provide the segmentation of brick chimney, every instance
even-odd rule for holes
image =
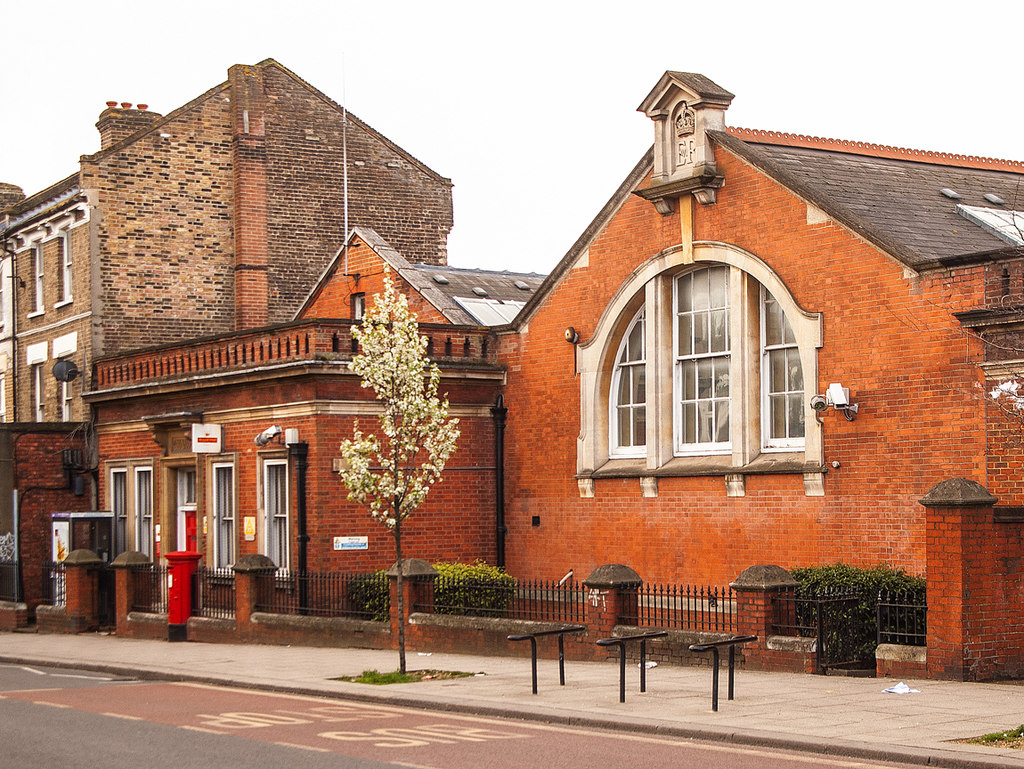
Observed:
[[[25,196],[22,188],[13,184],[0,182],[0,212],[13,205],[25,199]]]
[[[262,70],[257,66],[235,65],[229,69],[233,126],[234,215],[235,279],[235,327],[239,330],[267,325],[269,320],[267,164],[265,122],[267,103]]]
[[[112,101],[107,103],[107,108],[102,111],[96,124],[101,138],[101,150],[105,149],[137,132],[153,125],[163,115],[148,110],[148,105],[140,104],[134,110],[131,103],[123,102],[119,105]]]

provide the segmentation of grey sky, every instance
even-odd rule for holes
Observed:
[[[1008,66],[1017,57],[1024,3],[999,1],[942,10],[933,2],[647,3],[562,2],[499,4],[475,2],[268,2],[51,2],[10,4],[3,10],[2,118],[0,122],[0,180],[21,185],[29,195],[75,171],[78,157],[100,147],[94,124],[106,100],[141,102],[164,114],[224,80],[229,65],[276,59],[455,183],[455,226],[449,242],[452,265],[547,272],[565,253],[652,141],[651,123],[635,109],[666,68],[700,72],[737,95],[725,119],[734,125],[940,151],[1024,160],[1019,138],[1024,116],[1024,99]]]

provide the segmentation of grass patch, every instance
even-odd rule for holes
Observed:
[[[1001,748],[1024,750],[1024,724],[1014,729],[1003,732],[997,732],[984,735],[974,738],[960,741],[971,744],[981,744]]]
[[[477,674],[457,671],[429,670],[419,670],[409,671],[404,674],[398,671],[381,673],[376,670],[364,670],[360,676],[343,676],[332,679],[350,682],[377,685],[382,685],[402,683],[410,683],[429,680],[443,680],[467,677],[471,677]]]

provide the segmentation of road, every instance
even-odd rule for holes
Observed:
[[[140,764],[154,769],[266,769],[301,765],[303,769],[411,767],[422,769],[575,769],[594,767],[642,766],[646,769],[690,767],[725,769],[862,769],[900,765],[699,742],[660,736],[587,729],[320,698],[187,683],[149,682],[80,671],[0,664],[0,765],[39,769],[64,765],[101,766],[105,769],[136,769]]]

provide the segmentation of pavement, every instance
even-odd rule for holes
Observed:
[[[726,665],[723,660],[718,713],[711,710],[711,668],[661,665],[647,670],[647,691],[640,694],[638,665],[627,665],[626,703],[618,702],[618,662],[566,662],[566,686],[558,686],[558,660],[538,660],[538,696],[531,693],[530,657],[495,657],[407,651],[407,668],[451,670],[480,674],[471,677],[375,687],[336,680],[340,676],[356,676],[366,669],[397,670],[398,652],[348,648],[215,644],[128,639],[102,634],[61,635],[0,633],[0,662],[49,665],[127,674],[150,679],[191,681],[424,708],[795,750],[804,752],[947,767],[1024,767],[1024,752],[955,742],[962,739],[1014,728],[1024,723],[1024,686],[996,683],[966,683],[905,679],[915,693],[891,694],[882,692],[899,680],[737,670],[734,700],[728,701]]]

